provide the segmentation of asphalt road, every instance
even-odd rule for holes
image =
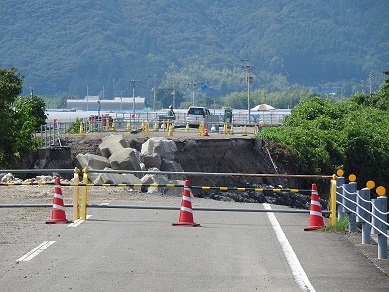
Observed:
[[[169,210],[88,209],[91,218],[77,225],[48,225],[34,218],[34,210],[20,220],[26,220],[26,238],[10,243],[0,243],[0,283],[1,291],[389,291],[389,279],[375,266],[342,234],[322,232],[307,232],[303,230],[308,225],[309,214],[221,212],[194,211],[194,220],[202,226],[194,228],[172,226],[178,219],[179,211]],[[195,198],[193,202],[194,207],[253,208],[264,209],[264,205],[214,201]],[[145,201],[132,201],[131,204],[169,206],[181,206],[181,197],[165,198],[159,197]],[[0,209],[0,218],[11,212],[23,212],[18,209]],[[272,205],[273,209],[288,208]]]

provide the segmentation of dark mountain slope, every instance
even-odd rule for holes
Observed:
[[[91,95],[98,94],[104,86],[106,98],[111,97],[127,87],[130,79],[139,79],[143,81],[136,94],[150,95],[151,80],[148,76],[158,73],[160,85],[171,85],[173,81],[166,76],[174,76],[181,90],[190,92],[186,82],[193,80],[212,80],[213,95],[221,95],[234,91],[245,90],[244,72],[238,72],[243,58],[251,58],[255,77],[254,88],[273,88],[274,75],[281,74],[290,82],[312,86],[322,83],[341,81],[357,82],[371,73],[379,74],[389,66],[389,49],[388,36],[389,2],[384,0],[348,1],[312,1],[298,0],[256,1],[198,0],[192,1],[166,0],[144,1],[138,0],[32,1],[26,2],[3,0],[0,13],[1,67],[15,66],[26,78],[27,91],[32,88],[39,94],[55,94],[68,93],[79,96],[85,95],[87,84]]]

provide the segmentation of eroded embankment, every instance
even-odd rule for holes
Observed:
[[[290,173],[275,160],[271,159],[271,154],[260,139],[241,138],[199,139],[184,139],[174,138],[177,147],[176,160],[185,172],[227,173],[272,174],[279,173],[283,174]],[[310,182],[290,179],[266,177],[222,176],[203,175],[199,176],[192,175],[184,178],[189,180],[192,186],[243,187],[261,187],[270,188],[274,187],[291,188],[309,188]],[[42,150],[44,156],[34,162],[42,168],[73,168],[72,162],[74,157],[80,153],[100,154],[98,147],[101,141],[101,136],[71,135],[62,140],[65,149],[56,149],[52,155],[48,155],[47,150]],[[268,192],[264,193],[211,190],[193,189],[194,196],[209,197],[216,199],[231,200],[243,202],[268,202],[302,208],[309,207],[309,195],[303,195],[287,193],[278,193]],[[128,146],[140,150],[142,145],[148,138],[144,136],[125,136]],[[48,164],[44,166],[45,159]]]

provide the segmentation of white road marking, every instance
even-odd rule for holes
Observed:
[[[15,261],[18,262],[25,261],[29,261],[43,251],[56,242],[57,241],[46,241],[44,242],[24,255]]]
[[[69,224],[67,227],[76,227],[78,226],[86,220],[79,219],[75,219],[77,220],[74,220],[74,222]],[[88,219],[93,215],[88,215],[87,214],[86,219]]]
[[[304,291],[315,292],[315,291],[299,261],[290,244],[279,223],[275,216],[273,212],[267,212],[267,215],[274,231],[281,246],[296,282],[300,288]],[[266,210],[271,210],[271,206],[265,202],[263,205]]]

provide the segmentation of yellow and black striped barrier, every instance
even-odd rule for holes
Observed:
[[[244,191],[265,192],[271,192],[275,193],[286,192],[295,193],[308,192],[312,191],[309,189],[302,189],[284,188],[286,189],[278,188],[269,188],[247,187],[237,187],[215,186],[190,186],[191,189],[211,190],[228,191],[239,191],[246,192]],[[87,183],[63,183],[61,182],[60,186],[81,187],[136,187],[140,188],[145,187],[155,187],[178,188],[182,188],[185,186],[182,184],[131,184],[125,183],[111,184],[105,183],[101,184]],[[55,182],[9,182],[7,183],[0,183],[0,186],[20,186],[22,185],[26,186],[33,185],[55,185]]]

